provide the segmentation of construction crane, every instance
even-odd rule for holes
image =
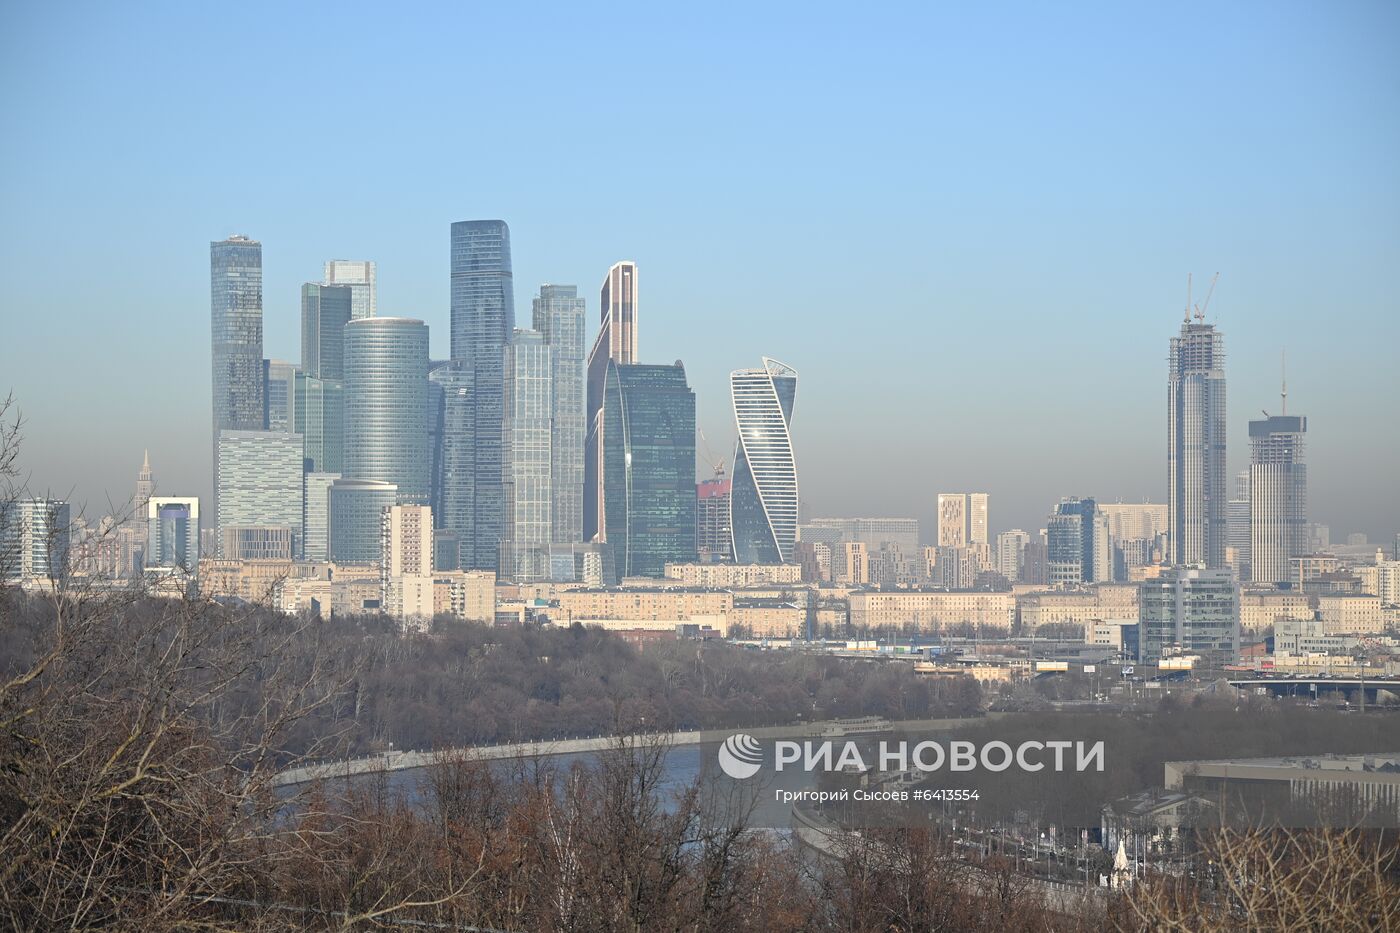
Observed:
[[[702,429],[697,428],[698,434],[707,459],[711,463],[715,479],[723,479],[726,474],[725,462],[721,459],[715,457],[706,437]]]
[[[1200,322],[1205,322],[1206,310],[1213,294],[1214,289],[1219,277],[1220,273],[1216,272],[1212,278],[1207,295],[1203,303],[1196,308],[1195,317]],[[1189,293],[1189,284],[1188,286],[1188,295]]]

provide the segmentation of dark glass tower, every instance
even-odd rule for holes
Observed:
[[[472,445],[473,494],[467,537],[461,541],[461,555],[463,568],[496,570],[504,524],[504,494],[502,480],[502,438],[504,407],[504,352],[515,325],[509,231],[507,223],[497,220],[455,222],[451,227],[451,359],[467,363],[473,371],[474,387],[475,430]]]
[[[437,365],[430,373],[430,449],[432,453],[432,483],[431,504],[436,528],[453,533],[443,539],[452,541],[450,551],[438,569],[455,569],[461,565],[471,526],[475,487],[474,461],[475,413],[472,369],[465,361],[450,361]]]
[[[236,235],[210,244],[211,270],[212,396],[212,445],[217,450],[219,432],[226,430],[263,430],[266,418],[263,361],[263,313],[261,244],[244,236]],[[215,503],[217,515],[217,459],[215,455]]]
[[[696,560],[695,395],[687,384],[683,365],[610,364],[608,368],[604,389],[603,410],[607,426],[603,448],[603,492],[608,504],[605,514],[607,543],[611,546],[620,576],[664,576],[665,563]]]

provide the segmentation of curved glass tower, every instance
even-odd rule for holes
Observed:
[[[372,317],[349,321],[344,328],[344,416],[342,472],[346,478],[396,484],[401,503],[428,504],[430,489],[430,458],[428,448],[428,328],[421,320],[392,317]]]
[[[793,561],[798,515],[798,485],[790,430],[798,372],[781,362],[765,357],[762,369],[739,370],[731,373],[731,393],[738,433],[730,501],[734,559],[738,563],[789,563]]]

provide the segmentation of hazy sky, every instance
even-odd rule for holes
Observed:
[[[795,434],[805,514],[933,515],[937,491],[989,490],[994,529],[1037,526],[1060,495],[1166,499],[1166,347],[1181,318],[1187,273],[1222,273],[1209,313],[1227,335],[1231,470],[1247,463],[1246,420],[1278,405],[1279,350],[1287,346],[1290,411],[1308,414],[1312,519],[1379,538],[1400,528],[1400,3],[1329,3],[817,5],[719,4],[304,4],[6,3],[0,7],[0,388],[12,386],[29,420],[24,461],[35,486],[70,495],[99,515],[108,496],[127,497],[147,445],[162,493],[209,495],[210,405],[209,241],[239,232],[263,241],[266,356],[299,360],[299,289],[329,257],[377,260],[380,312],[425,318],[437,357],[447,353],[449,223],[501,217],[512,226],[517,323],[526,327],[538,283],[577,283],[596,319],[598,286],[613,260],[639,262],[643,361],[684,359],[714,454],[733,456],[727,373],[773,355],[800,370]]]

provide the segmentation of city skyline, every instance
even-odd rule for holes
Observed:
[[[1394,256],[1400,246],[1400,189],[1390,159],[1397,132],[1396,66],[1382,39],[1395,33],[1396,11],[1360,3],[1338,18],[1292,7],[1265,20],[1235,9],[1213,19],[1212,35],[1164,20],[1113,47],[1082,14],[1026,10],[998,50],[1011,69],[999,78],[951,43],[886,99],[871,98],[857,68],[835,81],[807,66],[797,77],[834,93],[809,96],[868,131],[827,154],[793,146],[790,128],[827,122],[813,103],[793,100],[747,39],[663,32],[642,52],[660,62],[710,44],[739,67],[712,91],[690,87],[684,67],[657,64],[653,86],[634,90],[649,119],[628,151],[550,171],[529,147],[463,152],[458,130],[420,120],[443,100],[434,86],[449,58],[430,37],[382,117],[394,147],[322,161],[307,180],[296,152],[259,155],[227,177],[213,170],[229,143],[226,123],[199,115],[245,87],[166,88],[170,110],[190,118],[188,130],[152,168],[139,166],[149,116],[131,106],[181,51],[100,11],[74,29],[11,10],[6,75],[66,64],[44,93],[15,100],[16,126],[36,144],[3,154],[3,195],[16,224],[0,240],[15,312],[0,364],[30,423],[22,462],[39,488],[94,513],[126,495],[143,447],[151,447],[162,495],[211,495],[212,451],[186,443],[209,419],[203,244],[240,231],[264,244],[264,358],[297,359],[299,285],[321,279],[325,262],[344,255],[377,262],[380,314],[422,318],[432,329],[432,358],[448,357],[449,303],[442,226],[465,216],[509,221],[522,295],[547,282],[578,282],[586,295],[618,256],[633,257],[648,276],[645,362],[684,361],[697,396],[698,422],[715,448],[733,449],[726,374],[769,351],[804,372],[803,416],[794,427],[806,515],[934,515],[936,489],[987,488],[997,500],[992,530],[1037,527],[1061,495],[1163,502],[1161,415],[1163,345],[1178,319],[1185,274],[1223,272],[1209,312],[1229,338],[1228,476],[1248,466],[1247,422],[1275,401],[1277,353],[1287,346],[1299,407],[1309,413],[1309,520],[1388,541],[1400,518],[1389,475],[1400,441],[1371,411],[1400,381],[1386,354],[1396,341]],[[538,119],[519,103],[566,86],[551,69],[508,77],[488,116],[516,134]],[[870,26],[849,35],[853,57],[889,79],[888,46],[922,32]],[[248,117],[257,134],[276,137],[304,97],[266,93],[267,107]],[[1135,95],[1149,75],[1175,69],[1173,43],[1194,48],[1201,64],[1143,102]],[[569,103],[620,90],[625,78],[608,70],[570,80]],[[60,119],[115,140],[98,166]],[[938,35],[990,29],[988,14],[962,11]],[[819,17],[804,28],[815,49],[833,49],[839,30]],[[63,264],[101,255],[107,273],[66,281]],[[819,273],[848,263],[879,270],[873,286]],[[1091,366],[1063,369],[1088,332],[1101,338]],[[241,38],[272,61],[285,38],[259,30]],[[130,378],[101,380],[113,354],[140,363]],[[374,205],[342,197],[353,180],[382,190]],[[596,133],[584,107],[554,130]],[[748,134],[744,158],[718,157],[731,134]],[[409,172],[401,154],[406,139],[429,153]],[[937,89],[960,74],[972,82],[960,100]],[[742,83],[756,92],[736,108],[718,106]],[[350,76],[345,91],[375,93],[373,76]],[[812,183],[827,176],[841,180],[816,206]],[[657,101],[679,95],[675,119],[662,116]],[[877,462],[881,483],[849,482]],[[568,42],[586,41],[592,28],[582,16]],[[248,76],[263,91],[285,71]],[[864,161],[888,169],[854,175],[844,168]],[[723,276],[725,299],[714,301],[707,283]],[[63,365],[29,347],[61,347]],[[75,372],[85,405],[67,403]],[[1050,449],[1027,471],[1023,451]],[[214,50],[208,68],[232,64],[225,51]],[[699,180],[693,192],[672,185],[678,175]],[[774,104],[792,108],[768,129]],[[522,28],[505,13],[499,31]],[[1054,75],[1032,88],[1028,74]]]

